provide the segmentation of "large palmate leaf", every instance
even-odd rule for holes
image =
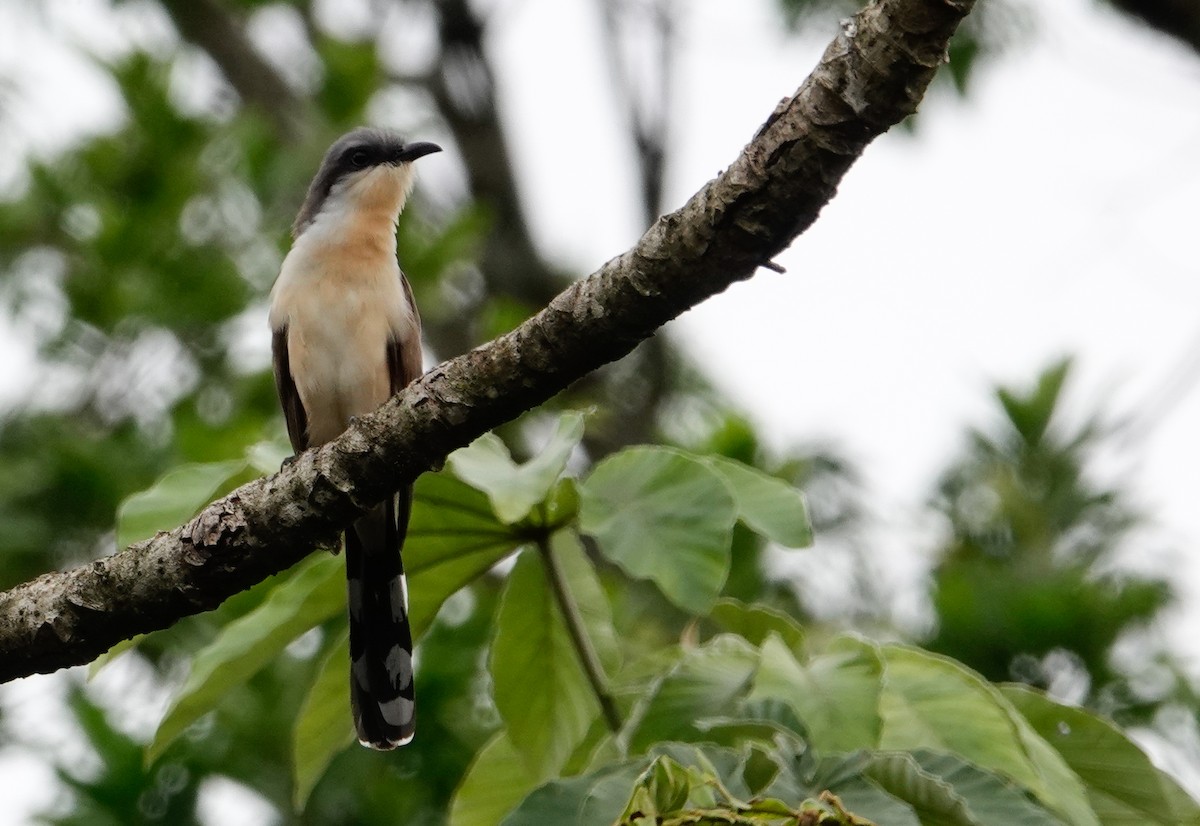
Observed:
[[[487,495],[498,518],[505,524],[513,524],[527,517],[535,506],[546,500],[565,468],[570,455],[582,438],[584,430],[584,416],[576,412],[568,412],[561,417],[547,445],[532,460],[520,465],[514,463],[504,442],[493,434],[485,434],[470,445],[451,454],[447,461],[450,468],[459,478]]]
[[[421,634],[433,620],[441,606],[448,597],[493,567],[496,563],[516,550],[526,539],[512,528],[498,521],[485,495],[447,473],[423,475],[414,487],[414,501],[404,551],[404,561],[409,583],[410,601],[410,619],[415,634]]]
[[[1090,804],[1104,826],[1124,826],[1165,824],[1200,824],[1200,805],[1185,792],[1176,781],[1154,766],[1146,754],[1112,724],[1081,709],[1063,705],[1028,687],[1012,685],[1001,688],[1003,693],[1046,741],[1062,756],[1073,771],[1083,781]]]
[[[186,464],[173,469],[162,476],[153,486],[124,500],[118,510],[116,529],[117,548],[124,548],[135,542],[152,537],[158,531],[171,529],[185,522],[211,501],[218,492],[231,486],[233,481],[244,476],[249,465],[247,460],[236,459],[220,462]]]
[[[735,498],[738,517],[746,526],[770,540],[786,547],[800,548],[810,546],[813,540],[812,527],[803,493],[784,481],[735,460],[719,456],[706,456],[703,460],[721,475]]]
[[[225,626],[211,644],[194,656],[188,677],[167,712],[147,750],[147,762],[156,759],[170,743],[203,714],[210,710],[231,690],[262,668],[298,636],[345,609],[345,587],[341,560],[322,553],[300,564],[283,584],[273,589],[261,605]]]
[[[519,745],[519,752],[532,774],[543,780],[559,770],[600,712],[599,703],[584,671],[578,651],[569,632],[542,554],[529,550],[523,553],[508,580],[496,620],[496,634],[490,658],[494,698],[511,742]],[[602,662],[612,662],[616,652],[615,635],[603,592],[588,561],[572,535],[561,532],[550,549],[571,599],[576,603],[586,631]]]
[[[449,826],[495,826],[527,796],[539,783],[537,776],[528,770],[524,761],[510,742],[505,732],[501,731],[496,734],[477,754],[455,794],[449,814]]]
[[[801,664],[777,636],[770,635],[761,648],[762,663],[756,675],[750,699],[773,698],[785,701],[792,707],[807,730],[812,746],[824,752],[850,751],[875,747],[878,743],[883,724],[879,711],[884,663],[873,646],[848,638],[837,640],[826,651]]]
[[[770,631],[756,650],[742,638],[726,634],[685,652],[638,705],[620,740],[627,749],[598,752],[589,774],[545,783],[522,800],[505,822],[630,823],[650,822],[791,824],[818,810],[823,823],[875,823],[890,826],[1131,826],[1135,824],[1200,824],[1198,805],[1116,728],[1083,710],[1064,707],[1027,687],[997,689],[960,663],[910,647],[840,637],[810,657],[801,658]],[[799,724],[772,727],[762,713],[779,700],[795,710]],[[621,782],[628,800],[622,816],[616,814]],[[714,734],[735,748],[713,746]]]
[[[768,758],[751,751],[692,744],[664,742],[642,757],[614,763],[582,776],[548,782],[530,794],[504,822],[504,826],[521,826],[550,823],[579,824],[583,826],[639,826],[646,823],[683,824],[758,824],[762,826],[794,826],[798,824],[820,824],[824,826],[868,826],[868,821],[855,817],[832,798],[817,800],[815,795],[790,802],[757,793],[747,785],[747,777],[757,774],[754,764]],[[787,772],[787,766],[774,767]]]
[[[1036,802],[1029,793],[1011,781],[973,765],[954,755],[919,750],[911,753],[895,752],[877,754],[870,759],[863,771],[863,775],[912,808],[923,826],[1002,826],[1009,823],[1024,826],[1063,826],[1064,822]]]
[[[652,580],[672,602],[691,613],[706,614],[729,574],[731,532],[737,516],[736,504],[727,484],[702,462],[672,449],[641,447],[625,450],[602,461],[580,485],[581,505],[580,528],[596,539],[603,553],[631,575]]]
[[[732,598],[723,598],[714,605],[707,618],[722,630],[739,635],[754,645],[761,646],[770,635],[775,634],[794,653],[798,654],[802,649],[805,635],[802,627],[796,619],[776,608],[761,604],[748,604]]]
[[[349,711],[350,706],[348,634],[343,633],[329,646],[318,664],[315,677],[303,702],[294,727],[292,741],[293,805],[297,811],[302,811],[313,788],[324,773],[333,757],[352,744],[355,738]]]
[[[724,635],[715,638],[702,647],[688,651],[667,673],[641,704],[632,723],[628,743],[630,753],[637,754],[664,740],[692,740],[705,739],[705,732],[698,725],[707,718],[726,718],[748,691],[759,660],[758,652],[738,636]]]
[[[302,633],[345,611],[345,578],[342,559],[322,553],[302,563],[253,610],[225,626],[214,641],[195,655],[189,677],[175,698],[148,749],[148,760],[156,757],[197,718],[213,708],[231,688],[261,669]],[[522,540],[496,519],[485,496],[447,474],[427,474],[418,481],[404,553],[411,597],[410,616],[415,636],[424,632],[447,597],[482,574],[518,547]],[[318,702],[337,703],[348,722],[347,705],[329,694],[310,692],[308,713],[319,715],[335,713]]]
[[[880,705],[883,726],[878,747],[887,750],[933,749],[955,754],[983,768],[1014,779],[1068,822],[1080,826],[1094,826],[1099,823],[1087,801],[1081,781],[992,684],[958,662],[908,646],[890,645],[880,648],[886,666]]]

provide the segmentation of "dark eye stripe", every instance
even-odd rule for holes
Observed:
[[[380,164],[390,163],[392,158],[403,145],[402,139],[397,135],[382,130],[358,129],[344,135],[327,152],[318,171],[311,184],[293,226],[293,236],[298,235],[314,218],[335,184],[345,176],[354,174]]]
[[[370,147],[360,145],[348,148],[339,155],[336,166],[340,171],[351,171],[366,168],[376,162],[376,152]]]

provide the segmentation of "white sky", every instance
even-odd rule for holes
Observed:
[[[892,133],[867,149],[817,223],[778,259],[788,273],[763,272],[683,316],[672,328],[721,386],[750,411],[778,445],[825,436],[835,438],[859,462],[873,495],[880,554],[893,554],[930,542],[929,526],[916,523],[920,507],[969,425],[985,425],[994,414],[989,388],[997,381],[1027,386],[1049,362],[1068,353],[1077,357],[1066,409],[1085,415],[1102,405],[1114,416],[1156,415],[1143,440],[1108,458],[1102,469],[1130,487],[1162,525],[1147,549],[1175,548],[1176,576],[1187,594],[1186,617],[1172,629],[1182,645],[1200,610],[1200,510],[1197,506],[1200,404],[1200,272],[1192,248],[1200,214],[1200,62],[1195,53],[1083,0],[1062,0],[1027,9],[1031,34],[998,59],[984,63],[965,101],[941,87],[924,102],[918,134]],[[536,229],[550,249],[581,272],[590,271],[637,239],[624,151],[606,99],[595,96],[605,72],[596,54],[573,44],[594,35],[595,21],[546,0],[527,0],[510,19],[498,47],[505,100]],[[829,32],[798,43],[782,37],[767,2],[728,4],[692,3],[682,33],[677,145],[671,157],[667,202],[677,206],[734,157],[779,99],[790,93],[819,57]],[[1187,394],[1168,410],[1160,402],[1167,391]],[[561,40],[542,36],[551,24]]]
[[[931,541],[917,515],[938,471],[954,453],[966,426],[984,424],[994,415],[988,393],[995,380],[1026,385],[1054,358],[1073,353],[1078,367],[1067,398],[1080,413],[1104,404],[1113,415],[1154,418],[1145,438],[1106,458],[1104,470],[1132,488],[1161,525],[1146,553],[1174,548],[1172,571],[1187,600],[1171,630],[1178,645],[1200,652],[1189,631],[1200,617],[1200,470],[1200,392],[1200,265],[1193,250],[1200,220],[1200,56],[1082,0],[1030,5],[1031,32],[1004,56],[982,67],[965,101],[942,91],[925,100],[918,134],[889,134],[867,150],[819,221],[780,258],[787,274],[764,272],[689,313],[672,327],[716,380],[760,422],[776,445],[833,437],[857,460],[869,483],[879,554],[887,559]],[[501,3],[493,38],[503,102],[537,235],[561,262],[583,275],[629,246],[639,235],[628,151],[614,115],[596,42],[597,21],[574,4],[523,0]],[[667,202],[677,205],[732,159],[781,97],[791,93],[818,58],[829,32],[799,41],[782,38],[768,0],[738,3],[692,0],[685,9]],[[23,60],[38,45],[31,32],[0,26],[0,74],[15,68],[61,100],[80,93],[53,64]],[[71,110],[32,97],[18,111],[35,130],[42,117],[89,124],[105,121],[104,95],[89,89]],[[0,374],[0,401],[28,382],[18,344],[0,327],[6,367]],[[26,808],[6,802],[0,824],[24,822]],[[102,7],[96,0],[58,0],[58,12]],[[1183,397],[1166,409],[1161,399],[1177,390]]]

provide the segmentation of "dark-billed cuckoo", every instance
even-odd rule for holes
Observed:
[[[360,127],[338,139],[328,150],[293,225],[293,242],[271,294],[269,321],[273,336],[274,375],[291,443],[297,453],[337,438],[353,418],[370,413],[422,373],[421,327],[412,292],[397,262],[396,225],[414,180],[413,161],[441,149],[430,142],[406,142],[390,131]],[[410,741],[414,731],[413,647],[408,615],[407,588],[400,553],[407,527],[412,495],[411,486],[375,506],[345,531],[351,664],[350,671],[352,711],[359,741],[375,749],[390,749]]]

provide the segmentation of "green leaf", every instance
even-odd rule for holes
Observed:
[[[1039,377],[1036,388],[1026,395],[1008,388],[997,388],[997,395],[1009,419],[1024,441],[1031,445],[1038,445],[1047,431],[1058,402],[1064,384],[1071,370],[1071,359],[1063,359],[1044,371]]]
[[[520,754],[530,772],[540,779],[552,776],[562,767],[599,712],[599,705],[589,685],[555,599],[541,558],[529,549],[520,556],[506,584],[496,619],[496,632],[490,659],[494,699],[507,730],[510,741],[520,746]]]
[[[738,513],[727,483],[704,463],[669,448],[638,447],[624,450],[600,462],[580,487],[581,500],[580,529],[596,539],[602,552],[632,576],[652,580],[673,603],[692,614],[707,614],[729,572],[731,533]]]
[[[529,771],[505,733],[501,731],[496,734],[476,755],[454,795],[450,809],[448,826],[495,826],[525,798],[538,784],[538,777]]]
[[[738,636],[724,635],[715,638],[703,646],[686,652],[682,659],[668,672],[637,711],[627,749],[633,754],[644,752],[656,743],[667,740],[695,741],[707,739],[705,730],[697,724],[707,718],[719,718],[729,713],[746,693],[759,662],[759,653]]]
[[[769,785],[757,794],[786,801],[795,801],[819,796],[820,792],[828,790],[840,799],[844,808],[869,822],[891,826],[921,826],[912,807],[888,793],[862,774],[871,752],[859,751],[849,754],[828,756],[817,759],[812,750],[801,743],[794,745],[787,741],[778,741],[770,756],[780,769]]]
[[[449,467],[461,479],[473,487],[487,494],[498,518],[505,524],[513,524],[527,517],[533,508],[547,499],[565,468],[570,455],[582,438],[584,430],[584,417],[576,411],[561,415],[554,433],[545,447],[537,456],[520,466],[514,463],[504,442],[493,434],[485,434],[470,445],[454,452],[447,459]]]
[[[612,826],[625,810],[630,798],[631,788],[650,761],[646,759],[605,767],[592,774],[545,783],[528,796],[511,814],[502,821],[502,826],[545,826],[550,823],[559,826]]]
[[[576,752],[564,767],[563,776],[593,771],[607,765],[619,762],[626,756],[618,734],[611,733],[606,728],[603,734],[586,738],[580,745]],[[604,724],[598,720],[594,728]]]
[[[850,814],[835,800],[814,800],[817,790],[811,793],[803,782],[791,785],[792,796],[785,798],[774,797],[748,785],[747,777],[788,773],[789,769],[780,763],[777,755],[769,755],[758,747],[733,749],[714,746],[666,742],[650,750],[655,759],[637,778],[620,823],[636,826],[646,823],[696,824],[761,824],[765,826],[787,826],[798,823],[857,824],[868,826],[867,822]],[[823,816],[811,819],[806,814]]]
[[[685,806],[691,794],[692,786],[692,776],[684,767],[669,758],[659,756],[648,771],[650,775],[648,788],[653,798],[657,812],[675,812]]]
[[[678,820],[691,800],[693,807],[702,807],[712,810],[725,801],[713,794],[713,790],[721,787],[721,780],[708,765],[702,768],[684,764],[665,754],[659,754],[637,779],[624,813],[621,819],[622,823],[642,821],[650,823],[659,823]],[[704,798],[699,801],[693,800],[693,792],[698,792],[697,797]]]
[[[104,668],[127,652],[137,647],[146,635],[140,634],[116,644],[103,654],[88,664],[86,680],[90,681]]]
[[[883,749],[905,750],[931,748],[959,754],[982,766],[1006,773],[1023,782],[1036,782],[1035,772],[1021,746],[1009,710],[995,698],[983,679],[952,660],[908,647],[886,646],[883,651],[887,667],[880,707],[885,726],[878,746]]]
[[[863,773],[889,793],[912,806],[918,814],[923,826],[986,826],[1012,824],[1027,826],[1063,826],[1063,822],[1032,800],[1027,792],[1012,782],[949,754],[919,750],[913,753],[882,753],[871,757]]]
[[[172,529],[189,519],[212,500],[218,492],[246,470],[247,461],[240,459],[219,462],[186,464],[169,471],[148,489],[130,496],[120,505],[117,516],[116,537],[117,548],[126,548],[131,544],[154,536],[157,531]]]
[[[705,456],[704,461],[724,478],[735,498],[739,518],[746,526],[783,547],[796,548],[809,547],[813,541],[812,527],[803,493],[782,480],[735,460],[720,456]]]
[[[487,498],[480,492],[447,473],[423,474],[415,485],[413,507],[403,553],[410,591],[410,620],[416,637],[428,627],[447,598],[492,568],[496,563],[516,550],[526,539],[498,521]]]
[[[774,696],[789,703],[806,727],[812,745],[822,752],[835,752],[874,748],[878,744],[882,729],[879,705],[884,666],[874,646],[851,638],[841,638],[830,645],[826,652],[801,665],[778,637],[770,635],[761,648],[762,663],[756,676],[751,701]]]
[[[876,782],[860,775],[842,778],[837,784],[829,784],[828,789],[836,794],[846,808],[874,824],[881,824],[885,826],[924,826],[912,806],[883,790]]]
[[[984,826],[983,822],[973,817],[962,798],[957,795],[951,785],[934,775],[923,771],[911,754],[901,753],[875,755],[865,774],[889,793],[911,805],[923,826]]]
[[[301,633],[345,610],[345,589],[342,559],[322,554],[303,563],[254,610],[224,627],[216,639],[194,657],[191,672],[147,750],[147,760],[153,760],[188,726],[218,703],[228,690],[261,669]],[[447,597],[491,568],[498,561],[516,549],[520,540],[495,518],[484,495],[446,474],[426,474],[417,482],[408,538],[404,550],[412,597],[410,616],[415,636],[426,629]],[[314,754],[303,778],[297,765],[297,793],[307,795],[336,750],[324,755]],[[323,747],[334,749],[332,738]],[[345,715],[346,703],[342,702],[340,714]]]
[[[580,499],[577,485],[574,479],[563,477],[557,482],[550,494],[531,521],[535,525],[551,532],[575,523],[578,515]]]
[[[804,630],[795,619],[782,611],[763,604],[748,604],[732,598],[721,598],[713,607],[708,618],[726,631],[741,636],[755,646],[761,646],[770,634],[775,634],[795,655],[801,652],[804,640]]]
[[[1200,806],[1168,775],[1154,766],[1148,757],[1118,729],[1110,723],[1084,710],[1057,703],[1042,693],[1028,687],[1012,685],[1002,687],[1001,691],[1034,728],[1064,759],[1085,785],[1088,799],[1104,826],[1132,826],[1143,824],[1200,824]]]
[[[824,785],[811,786],[797,775],[793,767],[775,763],[780,756],[769,756],[755,748],[732,749],[703,744],[660,742],[643,757],[601,767],[588,775],[547,782],[529,795],[504,822],[504,826],[551,823],[635,826],[652,823],[694,824],[761,824],[765,826],[811,823],[869,826],[869,822],[855,815],[834,800],[813,800]],[[746,782],[747,775],[776,771],[790,778],[784,788],[790,796],[781,798],[763,792],[753,793]],[[878,799],[891,802],[878,810],[911,814],[910,809],[870,784]],[[879,820],[888,826],[919,826],[914,816],[895,821]],[[871,783],[856,773],[851,777],[865,784]],[[865,764],[864,759],[856,759],[855,772]],[[766,764],[754,770],[751,764],[761,761]]]
[[[1087,801],[1081,782],[997,689],[975,673],[951,659],[906,646],[890,645],[882,647],[885,669],[880,705],[883,727],[878,748],[889,750],[933,749],[953,753],[985,769],[1007,776],[1022,784],[1068,822],[1080,826],[1095,826],[1099,823]]]
[[[317,624],[345,610],[345,586],[341,559],[322,554],[302,562],[285,581],[274,589],[260,606],[225,626],[214,640],[194,657],[188,677],[164,717],[146,754],[147,764],[157,759],[171,742],[202,715],[211,710],[228,691],[250,677],[274,658],[294,639]]]
[[[923,771],[938,777],[951,786],[966,803],[973,816],[986,824],[1020,823],[1024,826],[1062,826],[1064,821],[1050,812],[1033,798],[1032,793],[1006,778],[963,760],[954,755],[917,749],[912,755]]]
[[[318,664],[315,677],[302,704],[294,727],[292,740],[293,806],[297,812],[302,812],[312,790],[325,772],[333,758],[353,743],[355,737],[350,717],[348,636],[344,632],[329,648]]]
[[[691,777],[693,793],[689,802],[693,805],[713,805],[719,801],[743,807],[747,806],[752,793],[746,782],[747,763],[754,750],[744,747],[735,749],[706,743],[698,744],[668,742],[657,745],[651,753],[668,756],[687,769]]]

